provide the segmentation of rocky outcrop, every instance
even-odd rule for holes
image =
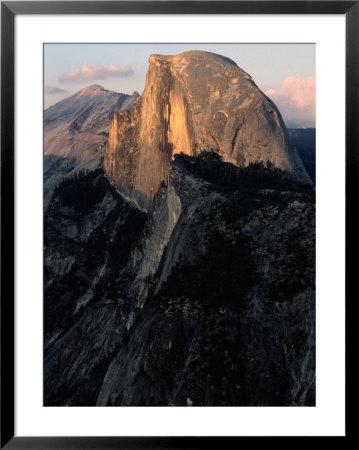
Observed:
[[[141,100],[131,112],[123,112],[116,114],[111,125],[105,156],[105,170],[111,181],[128,195],[136,199],[143,208],[148,208],[161,183],[167,181],[170,162],[174,154],[182,152],[188,155],[197,155],[202,151],[214,151],[220,154],[224,160],[240,166],[245,166],[254,162],[270,163],[274,166],[290,173],[294,180],[304,183],[311,182],[292,144],[287,130],[280,114],[274,103],[259,90],[252,78],[232,61],[222,56],[200,51],[192,51],[173,56],[150,55],[145,88]]]

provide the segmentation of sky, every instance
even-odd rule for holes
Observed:
[[[282,115],[287,127],[294,128],[315,127],[315,93],[316,89],[315,72],[315,44],[147,44],[44,44],[44,108],[48,107],[83,88],[92,84],[98,84],[109,90],[130,94],[135,91],[143,93],[149,55],[154,53],[171,55],[190,50],[203,50],[224,55],[235,61],[237,65],[251,75],[260,89],[274,101]]]

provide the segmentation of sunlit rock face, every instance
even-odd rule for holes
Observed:
[[[131,112],[116,113],[111,126],[105,157],[105,168],[110,180],[131,197],[136,199],[144,209],[148,207],[161,183],[167,181],[169,164],[174,154],[182,152],[189,155],[195,155],[209,150],[218,152],[224,160],[240,166],[245,166],[252,162],[262,161],[289,172],[297,182],[311,183],[292,143],[280,113],[272,101],[261,92],[251,77],[228,58],[207,52],[197,51],[189,51],[174,56],[150,55],[145,88],[141,99]]]

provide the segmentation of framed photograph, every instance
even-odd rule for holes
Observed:
[[[349,259],[356,242],[357,219],[348,216],[348,205],[357,205],[358,183],[358,2],[225,1],[165,2],[1,2],[1,448],[206,448],[210,445],[238,446],[238,440],[250,437],[348,437],[346,367],[346,302],[355,274]]]

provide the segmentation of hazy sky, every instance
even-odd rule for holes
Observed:
[[[97,83],[109,90],[131,94],[134,90],[143,93],[149,55],[154,53],[165,54],[175,54],[188,50],[206,50],[229,57],[253,77],[259,88],[272,98],[281,112],[288,127],[315,127],[315,44],[309,44],[44,44],[44,100],[46,108],[86,86]]]

